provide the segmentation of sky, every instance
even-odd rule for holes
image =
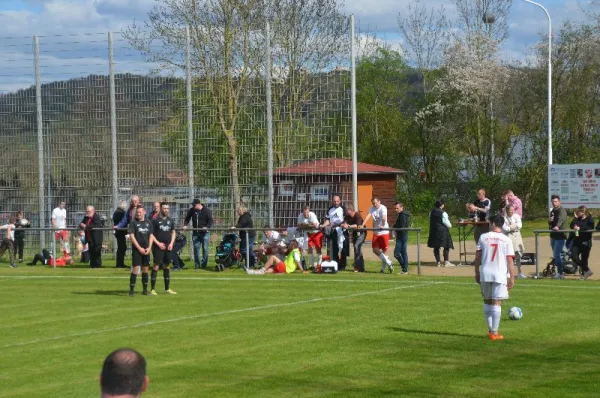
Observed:
[[[119,32],[136,21],[144,21],[149,10],[156,4],[156,0],[0,0],[0,94],[30,86],[34,81],[33,53],[32,35],[40,36],[41,73],[43,82],[66,79],[93,73],[106,74],[106,31]],[[397,26],[397,15],[404,13],[410,0],[345,0],[345,12],[355,15],[358,32],[374,32],[378,37],[397,47],[402,41]],[[547,20],[542,10],[521,0],[513,0],[509,23],[509,38],[502,46],[503,58],[510,60],[521,60],[526,58],[528,49],[547,33]],[[566,20],[582,21],[586,18],[581,6],[587,6],[588,0],[537,0],[546,6],[553,19],[555,30]],[[140,56],[130,49],[124,39],[115,34],[115,56],[118,72],[146,73],[154,66],[140,62]],[[444,5],[450,18],[454,18],[454,10],[450,1],[436,0],[421,0],[421,4],[427,6]]]

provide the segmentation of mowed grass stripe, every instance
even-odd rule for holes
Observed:
[[[0,347],[3,349],[41,343],[55,340],[66,339],[103,333],[116,332],[131,328],[140,328],[169,323],[173,323],[203,318],[257,311],[275,309],[285,307],[316,303],[322,301],[329,301],[354,298],[367,295],[382,294],[404,289],[428,286],[441,282],[433,282],[428,284],[426,283],[395,287],[373,291],[363,292],[340,296],[326,297],[319,297],[292,302],[272,304],[260,306],[243,308],[202,314],[192,315],[175,318],[150,321],[141,323],[99,330],[84,331],[60,336],[47,337],[29,341],[7,344]],[[91,314],[86,314],[78,315],[77,318],[97,317],[99,313]],[[67,320],[59,318],[51,322],[58,323]],[[142,298],[148,300],[157,299],[153,297]],[[76,318],[68,318],[68,320],[73,320]],[[132,305],[135,303],[129,301]]]

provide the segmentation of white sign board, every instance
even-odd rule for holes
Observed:
[[[571,165],[552,165],[550,169],[550,191],[551,195],[559,195],[563,206],[567,208],[574,208],[583,205],[589,208],[600,208],[600,164],[573,164]]]

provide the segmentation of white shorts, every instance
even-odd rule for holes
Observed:
[[[480,287],[481,285],[481,290],[483,298],[487,300],[505,300],[509,298],[508,290],[506,285],[501,283],[493,282],[481,282]]]

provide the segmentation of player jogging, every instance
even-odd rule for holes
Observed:
[[[372,245],[373,253],[381,259],[381,273],[384,273],[387,267],[392,274],[394,270],[393,264],[389,257],[386,254],[389,244],[389,225],[387,219],[387,208],[381,203],[379,198],[375,197],[372,200],[372,207],[369,209],[369,213],[366,217],[361,226],[361,228],[365,228],[366,223],[372,218],[373,219],[374,235],[372,239]]]
[[[168,204],[164,202],[160,204],[160,213],[153,219],[153,227],[154,243],[152,251],[153,252],[154,266],[151,275],[151,295],[157,295],[155,288],[158,270],[162,264],[163,270],[163,275],[165,287],[165,294],[178,294],[169,288],[170,282],[170,273],[169,264],[171,260],[172,251],[176,235],[174,222],[169,216],[169,208]]]
[[[66,230],[67,227],[66,222],[67,218],[66,207],[66,201],[61,201],[58,206],[52,211],[52,215],[51,219],[53,228],[59,229],[55,233],[55,238],[59,241],[61,249],[65,252],[70,254],[70,250],[69,239],[70,234],[68,230]]]
[[[129,296],[134,296],[134,292],[137,276],[141,265],[142,271],[143,295],[148,295],[148,270],[150,262],[150,254],[154,240],[152,221],[145,219],[145,211],[143,207],[139,205],[137,206],[135,219],[129,223],[128,230],[132,246],[132,263],[130,279],[130,289]]]
[[[480,285],[484,303],[484,314],[488,327],[490,340],[503,340],[504,338],[498,331],[500,322],[502,301],[509,298],[508,292],[514,285],[514,277],[513,265],[514,251],[511,239],[502,233],[502,227],[504,223],[504,218],[498,214],[489,219],[490,232],[482,234],[478,240],[475,264],[475,279]],[[510,276],[507,282],[507,272]]]

